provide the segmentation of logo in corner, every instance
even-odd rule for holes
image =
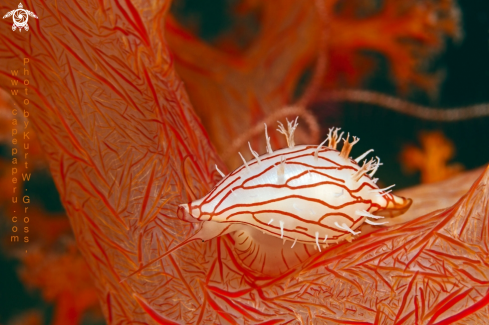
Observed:
[[[23,9],[23,6],[20,2],[18,8],[19,9],[15,9],[9,12],[5,15],[4,14],[3,19],[7,18],[11,16],[13,17],[13,21],[12,30],[14,31],[18,28],[20,33],[23,27],[27,32],[29,29],[29,27],[27,23],[28,21],[28,17],[30,16],[37,19],[39,18],[32,12],[28,10]]]

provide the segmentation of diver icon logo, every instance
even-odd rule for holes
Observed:
[[[15,31],[18,27],[19,33],[23,27],[27,32],[29,29],[29,27],[27,23],[28,21],[28,17],[30,16],[37,19],[39,18],[32,12],[28,10],[23,9],[23,6],[20,2],[18,8],[19,9],[15,9],[7,13],[7,14],[3,16],[3,19],[13,16],[13,21],[12,30]]]

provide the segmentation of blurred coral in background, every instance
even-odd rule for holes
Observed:
[[[50,190],[52,194],[43,197],[59,197],[54,187],[49,188],[46,183],[42,184],[40,189],[30,185],[24,186],[25,182],[19,176],[17,184],[19,188],[30,190],[31,197],[35,199],[27,215],[29,219],[29,238],[28,249],[25,254],[10,243],[10,233],[6,234],[6,229],[2,226],[1,250],[3,259],[15,259],[20,280],[24,284],[27,295],[36,292],[36,296],[53,305],[54,309],[51,315],[46,315],[44,308],[27,310],[23,313],[13,316],[7,325],[37,325],[46,324],[47,319],[51,319],[50,325],[81,324],[84,313],[91,314],[95,324],[103,319],[98,301],[97,294],[87,264],[77,249],[69,221],[65,213],[48,207],[58,204],[59,199],[49,201],[40,199],[38,191]],[[0,208],[3,224],[13,216],[17,205],[12,202],[12,188],[11,161],[5,153],[0,159]],[[24,164],[20,163],[16,166],[19,174],[31,172],[34,183],[41,174],[49,180],[49,174],[46,161],[35,133],[30,131],[29,152],[31,156],[29,160],[30,168],[26,169]],[[12,117],[11,112],[14,104],[10,99],[8,94],[0,89],[0,142],[10,150]],[[7,284],[0,289],[0,294],[6,295],[15,289]],[[22,125],[27,119],[21,114],[17,114],[18,123]],[[20,301],[20,306],[15,306],[19,310],[25,308]]]
[[[307,1],[286,0],[268,1],[247,0],[238,3],[234,12],[241,17],[252,17],[253,26],[243,35],[242,24],[233,24],[233,20],[223,36],[207,41],[198,38],[198,30],[187,28],[170,16],[166,23],[166,36],[174,57],[177,71],[184,82],[191,101],[218,151],[233,169],[241,164],[236,154],[238,149],[245,152],[245,158],[252,158],[246,149],[246,140],[236,146],[229,147],[229,139],[236,139],[257,124],[273,113],[295,102],[301,94],[301,79],[315,73],[319,76],[317,93],[340,87],[360,86],[362,82],[376,71],[375,56],[380,56],[385,59],[393,81],[401,93],[419,89],[432,94],[437,93],[440,82],[440,73],[429,73],[429,60],[442,51],[447,37],[459,40],[461,36],[460,15],[457,5],[452,0],[434,1],[389,0],[383,1],[341,0]],[[301,137],[302,143],[314,143],[318,140],[317,136]],[[256,140],[251,144],[260,148],[259,153],[264,151],[263,141]],[[314,94],[306,94],[311,96],[302,105],[316,102]],[[318,61],[322,55],[327,63],[319,66]],[[272,141],[281,141],[272,132]],[[176,1],[175,6],[187,1]]]
[[[52,323],[56,325],[71,324],[80,324],[82,319],[83,313],[91,309],[95,310],[101,318],[101,312],[99,307],[97,294],[89,270],[85,261],[78,251],[74,242],[66,244],[66,250],[61,252],[59,247],[55,250],[35,250],[23,256],[21,261],[23,266],[20,271],[20,277],[23,283],[29,288],[33,288],[41,290],[43,299],[55,305]]]
[[[359,151],[375,146],[386,163],[381,179],[393,179],[400,187],[443,180],[458,173],[464,164],[469,169],[489,161],[487,149],[476,156],[473,144],[459,134],[465,132],[480,132],[487,127],[487,119],[457,126],[446,126],[441,123],[430,123],[382,113],[382,107],[344,106],[326,101],[323,95],[333,90],[356,87],[384,91],[408,98],[433,103],[444,96],[442,89],[445,66],[437,60],[449,56],[445,50],[448,41],[452,46],[463,39],[462,14],[456,2],[447,0],[331,0],[317,1],[281,0],[205,1],[175,0],[165,20],[165,35],[177,73],[185,90],[211,141],[230,170],[240,164],[238,150],[249,160],[248,140],[259,153],[264,153],[263,122],[268,121],[270,129],[275,129],[275,120],[300,115],[301,127],[297,135],[297,143],[317,143],[327,132],[328,127],[335,123],[362,137]],[[91,279],[91,269],[76,248],[69,220],[62,208],[52,208],[49,194],[57,193],[49,175],[47,158],[40,142],[31,136],[30,151],[34,178],[44,175],[37,189],[39,196],[30,213],[31,240],[27,254],[12,248],[7,237],[9,220],[13,210],[11,203],[9,145],[12,101],[6,91],[0,95],[0,138],[3,153],[0,160],[0,199],[2,218],[2,271],[7,275],[2,278],[21,281],[22,288],[2,284],[1,290],[17,290],[30,299],[29,305],[14,301],[18,308],[11,310],[0,309],[0,323],[5,324],[103,324],[95,283]],[[122,28],[121,47],[132,49],[142,45],[133,42],[133,28],[140,31],[135,18],[132,27]],[[103,75],[113,73],[123,80],[124,76],[106,62],[93,68]],[[125,70],[138,75],[140,66],[126,66],[124,57],[111,57]],[[420,170],[420,180],[401,174],[400,162],[408,170]],[[214,176],[193,181],[200,190],[212,182]],[[284,146],[284,139],[273,132],[269,132],[275,147]],[[103,20],[107,13],[100,9],[95,19]],[[160,52],[159,65],[164,66],[163,49],[156,49]],[[421,148],[410,145],[420,135]],[[425,218],[421,223],[434,224],[433,218]],[[166,101],[179,104],[179,99],[168,97]],[[187,184],[185,191],[200,192]],[[34,193],[35,188],[29,184],[26,189]],[[4,47],[13,46],[3,38]],[[9,8],[1,4],[2,13]],[[80,15],[87,14],[79,6]],[[489,96],[477,98],[489,101]],[[461,163],[452,165],[451,159]],[[136,92],[144,91],[134,86]]]
[[[416,147],[412,145],[406,145],[401,152],[401,160],[407,171],[412,172],[418,170],[421,172],[421,183],[431,183],[441,181],[449,178],[459,173],[463,170],[463,166],[458,163],[447,164],[454,156],[454,147],[453,142],[445,138],[442,132],[438,131],[432,132],[421,132],[420,139],[422,149]]]

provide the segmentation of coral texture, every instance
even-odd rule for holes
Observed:
[[[489,301],[488,257],[488,172],[481,176],[467,195],[451,208],[419,218],[408,223],[369,234],[352,243],[335,246],[315,255],[305,264],[279,277],[264,277],[245,269],[235,258],[232,239],[228,236],[204,243],[193,243],[124,281],[126,276],[180,242],[192,232],[192,227],[176,217],[177,205],[203,196],[219,178],[214,169],[215,164],[224,169],[190,105],[182,84],[177,75],[163,35],[165,16],[169,1],[102,1],[73,2],[60,0],[55,2],[29,1],[26,7],[38,16],[28,33],[13,33],[8,23],[0,24],[0,86],[11,89],[10,79],[24,80],[22,76],[12,77],[10,69],[23,69],[23,58],[30,58],[29,93],[20,92],[14,99],[21,108],[26,97],[31,101],[27,108],[40,140],[80,249],[94,277],[107,322],[111,324],[204,324],[341,322],[351,324],[431,323],[436,324],[466,323],[483,324],[488,317],[486,305]],[[0,7],[3,11],[18,6],[15,1],[4,1]]]

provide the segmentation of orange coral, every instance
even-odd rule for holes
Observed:
[[[393,78],[399,88],[405,92],[413,86],[435,93],[439,77],[422,72],[424,62],[442,48],[445,35],[456,38],[460,36],[457,6],[451,0],[415,2],[408,0],[391,0],[383,1],[380,8],[373,8],[370,2],[363,1],[317,0],[322,6],[314,6],[314,1],[278,0],[274,1],[246,1],[240,5],[240,12],[254,12],[259,19],[260,25],[259,31],[245,49],[228,51],[230,39],[226,43],[226,49],[206,43],[190,33],[173,18],[169,17],[166,23],[166,37],[173,54],[177,71],[185,83],[190,99],[218,151],[223,155],[229,147],[229,139],[235,139],[269,115],[294,101],[293,94],[304,71],[315,64],[316,57],[326,55],[328,63],[322,86],[329,89],[342,85],[356,85],[374,69],[364,52],[375,52],[386,58],[392,71]],[[240,163],[239,157],[234,155],[228,159],[226,154],[226,161],[229,167],[237,167]],[[264,152],[263,143],[255,139],[252,145],[259,148],[258,152]],[[245,157],[252,158],[244,146]],[[272,142],[282,141],[272,136]],[[323,45],[321,37],[325,33]],[[307,142],[318,140],[309,138]]]
[[[65,214],[57,213],[59,214],[48,213],[39,207],[38,206],[32,205],[26,215],[29,217],[29,240],[34,242],[37,245],[41,245],[47,249],[53,249],[53,245],[61,236],[65,235],[72,236],[71,226],[68,219]]]
[[[166,38],[173,53],[177,71],[184,81],[191,100],[213,142],[222,154],[229,145],[229,139],[234,139],[272,112],[292,101],[292,93],[302,72],[315,58],[318,47],[319,27],[318,16],[312,3],[292,0],[254,2],[253,9],[260,11],[261,23],[261,31],[242,55],[229,54],[209,45],[190,34],[171,16],[166,21]],[[230,157],[229,166],[235,166],[240,162],[239,157]],[[272,137],[272,143],[278,145],[283,139]],[[260,141],[251,144],[264,150]]]
[[[401,153],[401,161],[406,169],[409,171],[419,170],[421,173],[421,183],[431,183],[447,179],[459,173],[463,168],[462,164],[456,163],[448,164],[446,163],[454,157],[455,149],[452,142],[445,137],[441,131],[436,131],[432,132],[420,132],[420,139],[422,150],[412,145],[408,145],[404,147]]]
[[[55,303],[55,313],[51,325],[79,324],[83,313],[88,309],[92,309],[98,306],[98,297],[85,261],[78,252],[75,246],[71,244],[65,254],[48,253],[40,251],[32,251],[22,256],[23,269],[20,272],[22,281],[29,287],[40,288],[46,301]]]
[[[19,33],[11,33],[7,24],[0,25],[0,60],[15,65],[25,56],[30,56],[33,94],[31,114],[48,157],[52,174],[70,219],[81,251],[95,277],[99,297],[108,323],[168,324],[179,323],[292,323],[296,320],[371,324],[413,323],[417,322],[445,324],[465,321],[482,322],[487,317],[485,308],[489,302],[486,255],[489,244],[487,206],[488,171],[479,179],[467,196],[450,209],[428,215],[403,225],[381,230],[356,241],[313,254],[308,262],[280,277],[264,277],[249,270],[236,260],[232,239],[228,236],[203,243],[193,243],[124,282],[124,277],[163,253],[187,236],[194,227],[176,218],[177,205],[204,195],[219,179],[215,166],[223,167],[192,108],[177,74],[163,36],[163,23],[169,2],[148,2],[112,1],[80,3],[60,0],[55,3],[34,0],[28,5],[42,17],[32,28],[28,38]],[[39,271],[33,285],[44,285],[52,300],[63,296],[63,288],[47,279]],[[80,265],[74,258],[48,259],[53,268],[69,274],[66,264]],[[42,254],[25,263],[49,272],[49,268],[41,268]],[[11,77],[8,71],[0,70],[0,84],[5,87]],[[82,306],[87,306],[91,300],[81,294]],[[10,0],[4,5],[11,8],[18,4]],[[58,283],[70,283],[62,276]],[[23,96],[15,99],[21,104]]]
[[[0,89],[0,143],[10,146],[13,144],[11,142],[13,137],[11,129],[16,128],[18,132],[17,138],[22,137],[22,132],[26,127],[26,123],[30,123],[29,119],[24,117],[20,110],[15,117],[12,113],[12,110],[20,106],[14,106],[14,102],[11,95],[3,89]],[[46,161],[42,151],[42,147],[34,131],[29,131],[29,164],[31,170],[36,167],[46,167]],[[22,168],[22,164],[19,162],[19,168]],[[5,87],[8,89],[17,87]],[[32,127],[28,128],[32,130]]]
[[[1,239],[8,254],[21,257],[23,263],[22,280],[26,286],[41,288],[47,301],[55,303],[55,313],[52,325],[79,324],[83,313],[90,309],[98,310],[98,302],[94,285],[90,277],[86,263],[73,245],[64,253],[59,252],[59,240],[63,235],[65,240],[73,236],[69,221],[64,213],[53,214],[48,213],[38,206],[31,204],[27,213],[29,232],[28,254],[16,254],[15,246],[11,245],[10,236]],[[29,130],[29,150],[28,169],[21,158],[15,166],[18,170],[17,177],[17,194],[23,192],[25,183],[28,190],[28,182],[24,181],[21,175],[25,173],[37,174],[41,171],[35,167],[44,166],[46,162],[34,131]],[[6,159],[0,159],[0,206],[6,211],[8,216],[19,215],[14,211],[19,209],[18,204],[12,203],[13,189],[11,169],[14,165]],[[11,111],[14,106],[8,95],[0,93],[0,142],[10,145],[12,116]],[[37,311],[22,313],[12,320],[12,324],[43,324],[42,317]],[[16,116],[19,124],[18,128],[22,130],[26,120],[21,113]]]
[[[38,311],[34,310],[29,310],[11,320],[6,324],[9,325],[43,325],[44,323],[42,318],[42,314]]]
[[[0,89],[0,142],[6,142],[10,140],[11,132],[12,117],[11,112],[11,107],[13,103],[9,102],[10,100],[9,95],[2,89]]]
[[[387,59],[392,71],[394,82],[405,92],[413,85],[430,92],[436,92],[438,83],[437,76],[430,75],[422,71],[424,61],[442,48],[445,35],[458,39],[460,35],[458,10],[453,0],[433,1],[387,0],[382,2],[382,7],[361,18],[358,17],[362,7],[362,1],[343,1],[346,7],[337,14],[331,16],[331,34],[329,48],[333,59],[327,76],[327,84],[331,87],[335,87],[342,76],[346,77],[349,85],[358,84],[359,79],[367,74],[372,68],[363,68],[365,56],[361,51],[372,51],[382,55]],[[372,3],[363,1],[364,11],[369,12],[368,7]]]

